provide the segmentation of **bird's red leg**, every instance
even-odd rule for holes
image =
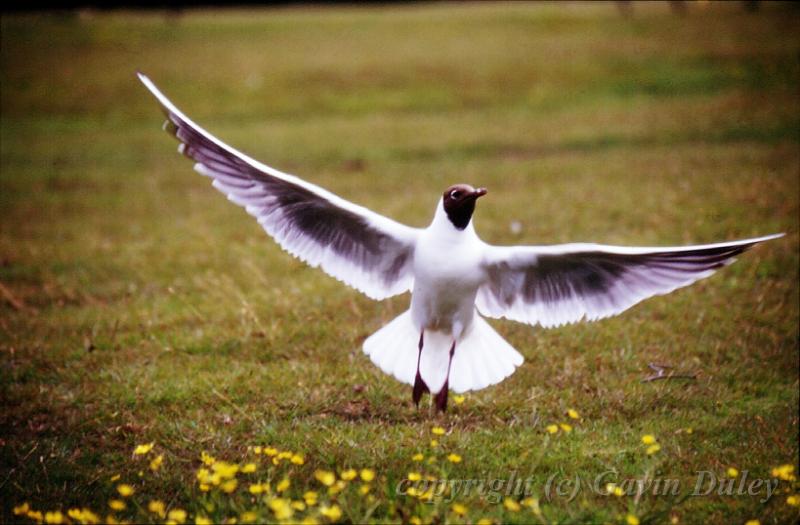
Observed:
[[[412,394],[413,403],[418,407],[423,394],[431,391],[422,379],[419,368],[420,368],[421,353],[423,346],[423,342],[424,330],[421,332],[418,347],[419,350],[418,357],[416,374]]]
[[[456,344],[454,340],[449,353],[449,357],[447,373],[445,381],[440,391],[436,395],[436,406],[439,411],[445,412],[447,407],[449,384],[449,377],[451,366]]]

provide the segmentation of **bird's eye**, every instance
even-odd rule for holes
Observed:
[[[461,193],[461,192],[457,190],[453,190],[450,194],[450,197],[454,199],[458,199],[460,197]]]

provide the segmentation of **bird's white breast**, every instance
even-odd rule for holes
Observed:
[[[481,264],[483,255],[483,244],[471,230],[465,231],[442,232],[435,229],[429,229],[420,237],[415,251],[414,264],[414,283],[411,308],[413,321],[420,329],[448,332],[457,337],[468,327],[472,320],[477,289],[485,281],[485,274]]]

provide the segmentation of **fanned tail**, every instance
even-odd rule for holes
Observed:
[[[476,314],[472,324],[457,341],[449,375],[449,389],[457,393],[482,389],[501,381],[513,373],[517,367],[523,363],[523,357],[482,318]],[[412,322],[410,311],[406,311],[364,341],[363,350],[379,368],[404,383],[413,385],[417,370],[419,331]],[[424,335],[422,355],[418,362],[421,376],[431,393],[435,394],[441,390],[447,376],[450,349],[453,341],[450,334],[427,330]]]

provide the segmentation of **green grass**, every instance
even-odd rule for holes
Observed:
[[[293,498],[317,484],[313,470],[370,466],[378,472],[375,521],[400,521],[441,507],[417,507],[391,490],[417,464],[410,457],[427,449],[433,424],[449,430],[441,445],[465,458],[442,473],[456,479],[531,478],[546,520],[555,522],[622,521],[628,512],[657,523],[673,515],[686,523],[791,522],[798,514],[785,504],[786,488],[763,505],[758,496],[612,498],[584,489],[573,499],[545,496],[551,477],[590,480],[611,468],[632,479],[648,475],[681,480],[684,493],[691,491],[698,470],[723,474],[730,465],[764,479],[775,465],[798,462],[798,209],[800,154],[800,9],[769,3],[753,14],[735,4],[692,5],[683,17],[661,4],[635,5],[633,18],[622,18],[614,5],[433,5],[213,11],[2,15],[1,59],[0,268],[0,480],[1,522],[13,521],[12,507],[27,500],[37,510],[88,506],[105,514],[115,473],[136,486],[141,503],[154,496],[194,513],[205,512],[194,477],[201,450],[238,462],[250,445],[266,444],[303,453],[307,461],[293,472]],[[244,212],[226,201],[176,153],[153,100],[135,78],[136,68],[145,71],[192,117],[227,142],[266,162],[408,224],[424,227],[443,188],[462,181],[490,188],[476,214],[476,228],[485,241],[500,244],[584,241],[638,245],[705,243],[784,231],[788,236],[759,247],[711,278],[602,322],[545,330],[504,322],[492,322],[527,359],[508,381],[469,396],[444,416],[412,408],[409,389],[377,370],[359,350],[364,338],[408,307],[407,295],[377,304],[284,254]],[[511,512],[491,497],[465,497],[471,520],[531,522],[531,511]],[[131,458],[134,445],[153,441],[166,462],[159,473],[137,476],[145,462]],[[699,374],[697,380],[642,383],[651,361]],[[565,421],[568,407],[582,416],[570,434],[547,435],[545,425]],[[359,521],[369,504],[343,497],[344,519]],[[639,437],[655,434],[663,450],[648,458]]]

